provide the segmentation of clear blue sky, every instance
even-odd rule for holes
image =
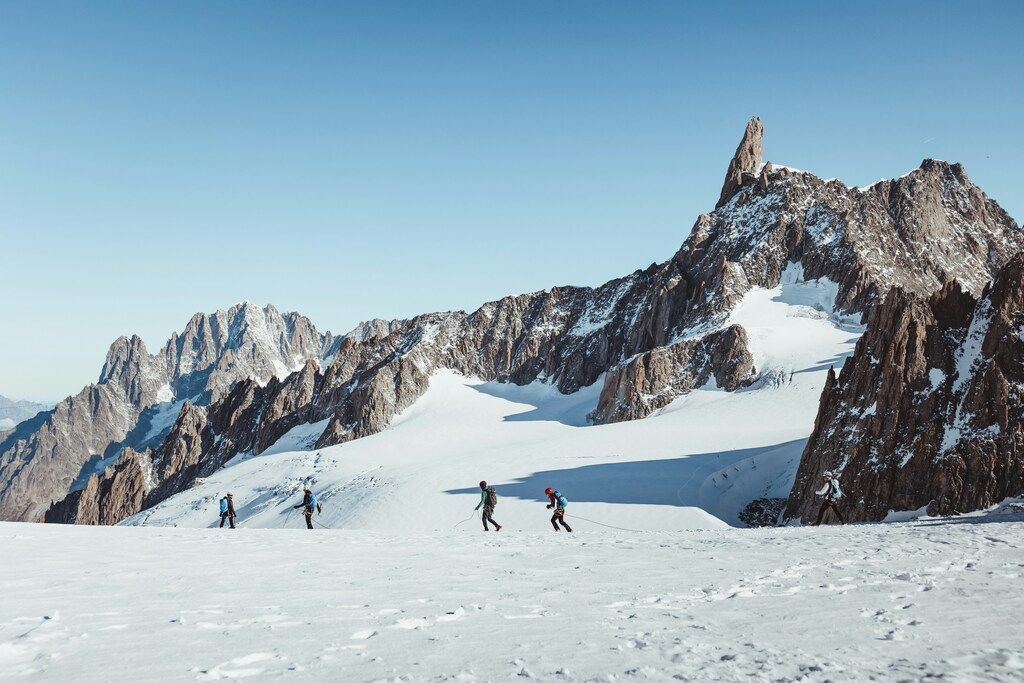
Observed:
[[[4,2],[0,4],[0,242],[4,280],[0,295],[0,395],[57,399],[96,379],[108,344],[120,334],[140,333],[152,351],[193,314],[247,300],[303,312],[323,328],[341,332],[362,319],[477,306],[506,294],[564,284],[593,285],[669,257],[684,239],[697,215],[714,207],[726,165],[749,116],[758,114],[765,122],[767,158],[857,185],[900,175],[928,156],[963,162],[972,178],[1021,221],[1024,94],[1024,3],[863,2],[853,3],[436,3]]]

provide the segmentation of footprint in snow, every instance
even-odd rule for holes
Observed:
[[[367,640],[377,635],[376,631],[372,629],[365,629],[353,633],[350,637],[350,639],[355,640]]]
[[[261,652],[257,652],[230,660],[214,667],[200,672],[197,680],[214,680],[247,678],[266,674],[268,665],[278,670],[282,669],[284,665],[288,663],[287,659],[279,655]]]
[[[396,622],[388,627],[389,628],[401,630],[411,630],[418,629],[427,624],[426,618],[410,618],[406,619],[403,619]]]
[[[464,618],[466,614],[465,608],[460,607],[455,610],[436,617],[436,622],[452,622]]]

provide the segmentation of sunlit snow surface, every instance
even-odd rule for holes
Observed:
[[[573,536],[542,530],[493,533],[266,530],[213,530],[0,524],[0,587],[0,680],[25,675],[52,681],[199,681],[237,678],[339,681],[644,680],[759,680],[842,681],[891,680],[1018,681],[1024,673],[1024,632],[1019,622],[1024,606],[1024,516],[1020,514],[878,525],[628,533],[581,525]]]
[[[568,396],[541,382],[524,387],[476,380],[445,371],[433,375],[428,392],[378,435],[317,451],[307,450],[325,425],[300,425],[260,456],[239,456],[200,485],[126,521],[132,525],[212,526],[218,523],[218,499],[230,490],[245,527],[296,527],[304,524],[290,506],[299,503],[303,484],[310,483],[325,505],[319,523],[334,528],[410,531],[443,530],[468,517],[479,500],[478,480],[494,484],[500,497],[496,518],[510,529],[543,530],[548,526],[543,491],[548,485],[559,489],[571,500],[570,513],[620,527],[665,530],[713,528],[739,524],[738,514],[752,498],[787,496],[805,440],[811,431],[827,368],[842,361],[851,351],[862,329],[843,323],[831,311],[836,287],[827,281],[804,282],[798,265],[789,267],[779,288],[749,292],[728,321],[745,326],[761,378],[752,388],[730,393],[707,387],[689,394],[647,419],[609,425],[589,426],[586,418],[596,405],[601,382]],[[470,519],[458,531],[477,534],[480,523]]]

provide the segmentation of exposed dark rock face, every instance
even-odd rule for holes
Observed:
[[[45,522],[72,523],[94,525],[100,524],[107,525],[114,524],[142,509],[146,492],[145,486],[150,465],[148,453],[139,453],[127,448],[121,454],[116,467],[109,467],[102,474],[90,476],[84,488],[69,494],[66,498],[52,506],[45,514]]]
[[[718,387],[730,391],[750,384],[756,376],[752,357],[748,351],[746,331],[740,325],[731,325],[723,330],[714,332],[700,338],[662,347],[640,354],[611,370],[605,380],[594,419],[601,424],[641,418],[669,404],[677,397],[705,384],[713,377]]]
[[[931,160],[899,180],[883,181],[863,190],[801,172],[760,163],[762,130],[758,120],[750,123],[731,166],[719,208],[699,217],[688,239],[671,259],[594,288],[564,286],[487,303],[475,311],[426,314],[405,321],[373,322],[330,344],[320,366],[307,364],[285,379],[271,378],[268,383],[239,379],[209,405],[203,439],[215,444],[200,456],[203,471],[239,453],[259,453],[297,424],[325,422],[318,448],[377,433],[426,390],[431,373],[443,367],[484,379],[525,384],[542,379],[568,394],[604,378],[601,402],[593,416],[597,422],[642,418],[712,378],[728,391],[748,384],[756,374],[742,328],[729,326],[729,311],[754,287],[775,287],[789,264],[799,262],[807,279],[828,278],[837,283],[836,309],[845,314],[865,314],[893,287],[924,296],[954,279],[977,294],[994,272],[1024,245],[1020,227],[966,178],[961,167]]]
[[[197,477],[208,475],[224,464],[215,457],[203,457],[204,453],[213,453],[214,445],[204,410],[186,401],[176,421],[160,449],[153,453],[147,452],[138,453],[129,448],[124,449],[115,464],[105,469],[103,473],[90,476],[84,488],[73,492],[46,512],[44,522],[98,524],[112,524],[160,502],[191,485]]]
[[[843,513],[852,520],[880,520],[891,510],[913,510],[928,506],[932,514],[947,514],[984,508],[1024,491],[1024,265],[1024,254],[1009,261],[979,299],[951,283],[927,299],[895,289],[875,311],[866,331],[838,377],[830,371],[815,427],[805,450],[787,508],[787,518],[810,520],[820,502],[814,495],[825,471],[840,472]]]
[[[752,501],[740,512],[739,519],[747,526],[753,528],[777,525],[785,510],[788,502],[786,498],[760,498]]]
[[[111,345],[98,382],[0,437],[0,520],[38,521],[51,502],[63,498],[70,490],[83,486],[90,471],[116,460],[124,446],[138,449],[158,445],[164,434],[149,435],[149,424],[158,405],[189,399],[202,404],[219,399],[241,380],[253,376],[264,382],[278,374],[285,376],[308,359],[327,358],[341,341],[332,335],[318,333],[309,320],[295,313],[280,314],[271,306],[262,309],[246,303],[210,315],[195,315],[180,335],[175,333],[162,350],[150,356],[139,336],[119,338]]]

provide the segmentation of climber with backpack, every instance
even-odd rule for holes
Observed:
[[[234,522],[236,515],[233,503],[232,495],[229,491],[225,497],[220,500],[220,528],[223,528],[225,521],[228,521],[231,529],[236,528]]]
[[[545,494],[548,498],[550,502],[546,507],[549,509],[555,509],[550,521],[553,527],[556,532],[560,530],[558,524],[560,523],[568,533],[573,533],[571,528],[564,520],[565,512],[568,502],[564,495],[549,487],[545,489]]]
[[[838,480],[832,472],[826,471],[823,476],[824,482],[823,486],[815,494],[824,497],[824,502],[823,502],[816,520],[813,525],[817,526],[821,524],[827,511],[832,510],[839,520],[842,525],[846,523],[838,507],[837,502],[842,496],[842,492]]]
[[[493,518],[493,513],[497,503],[497,495],[493,486],[489,486],[486,481],[480,481],[479,484],[481,491],[481,499],[475,509],[478,510],[483,507],[482,519],[484,531],[489,531],[488,521],[494,525],[496,531],[500,531],[502,527]]]
[[[303,500],[300,504],[293,506],[293,509],[303,508],[307,528],[311,530],[314,528],[312,524],[312,516],[315,512],[319,513],[322,512],[322,507],[316,496],[308,486],[304,486],[304,496]]]

